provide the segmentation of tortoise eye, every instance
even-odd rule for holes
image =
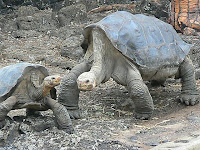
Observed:
[[[86,83],[89,83],[89,80],[86,80]]]
[[[55,77],[52,77],[53,80],[55,80]]]

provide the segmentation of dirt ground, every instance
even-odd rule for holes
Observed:
[[[111,79],[109,81],[99,86],[92,92],[80,92],[80,108],[82,111],[82,119],[72,121],[75,129],[75,133],[70,135],[61,130],[59,130],[55,127],[54,118],[52,111],[41,112],[43,116],[35,117],[25,117],[25,109],[19,110],[14,110],[9,113],[6,126],[0,132],[0,141],[1,149],[20,149],[36,150],[40,149],[49,150],[81,149],[108,150],[147,150],[166,142],[175,141],[181,144],[189,141],[178,140],[182,136],[192,137],[196,137],[200,136],[200,104],[193,106],[186,106],[178,101],[177,98],[180,93],[181,87],[179,80],[169,79],[164,86],[152,87],[147,81],[146,83],[154,100],[155,110],[151,119],[147,121],[137,120],[133,117],[133,110],[132,103],[129,98],[126,88],[116,83]],[[50,74],[59,74],[63,76],[68,73],[73,66],[81,61],[82,57],[81,49],[79,45],[83,38],[81,34],[83,27],[92,22],[95,22],[112,12],[107,12],[88,15],[83,11],[78,14],[77,19],[67,17],[65,12],[74,10],[79,7],[85,8],[84,6],[78,5],[67,8],[59,13],[55,13],[50,9],[42,11],[31,7],[16,8],[15,12],[5,13],[0,15],[0,67],[2,67],[20,62],[30,62],[44,65],[49,70]],[[180,34],[183,39],[189,43],[195,44],[190,54],[196,68],[199,68],[199,36],[184,36]],[[78,22],[78,18],[83,18]]]

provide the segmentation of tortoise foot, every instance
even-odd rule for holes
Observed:
[[[71,119],[80,119],[81,117],[81,113],[79,109],[74,109],[72,110],[68,109],[68,112]]]
[[[200,98],[199,94],[181,94],[179,98],[180,102],[184,103],[189,106],[190,105],[195,105],[195,104],[199,103],[200,99]]]
[[[136,119],[147,120],[151,117],[152,113],[140,113],[136,112],[135,111],[134,116]]]
[[[69,134],[73,134],[74,132],[74,127],[73,129],[72,125],[68,126],[63,128],[60,126],[57,128],[64,131]]]

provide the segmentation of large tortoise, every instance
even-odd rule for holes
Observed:
[[[60,84],[61,79],[59,75],[48,76],[49,74],[46,68],[40,65],[27,63],[18,63],[13,65],[7,66],[1,69],[0,70],[0,125],[2,128],[5,123],[5,119],[7,115],[10,110],[15,109],[28,108],[28,114],[34,114],[34,111],[39,110],[44,110],[51,109],[56,118],[57,123],[59,128],[64,130],[69,133],[72,133],[73,130],[71,121],[68,113],[66,108],[50,97],[57,98],[54,87]],[[50,91],[51,93],[51,97],[50,96]]]
[[[146,80],[152,81],[153,80],[161,82],[167,78],[175,76],[177,78],[181,78],[182,88],[182,92],[179,99],[187,105],[194,105],[199,102],[199,95],[194,75],[194,68],[191,60],[187,55],[189,52],[192,45],[185,43],[178,35],[172,26],[154,17],[147,16],[140,14],[134,15],[128,12],[122,11],[118,11],[108,16],[96,23],[87,26],[84,31],[84,41],[82,46],[86,53],[84,57],[84,61],[73,68],[70,73],[65,76],[63,81],[61,81],[61,86],[60,93],[58,98],[59,102],[66,106],[69,112],[71,117],[79,118],[80,114],[78,106],[79,90],[92,90],[93,88],[101,83],[106,82],[111,77],[118,83],[127,87],[130,97],[134,101],[135,107],[135,117],[141,119],[146,119],[150,117],[154,109],[153,101],[148,89],[143,81]]]

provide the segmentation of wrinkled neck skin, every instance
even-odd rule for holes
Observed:
[[[109,70],[111,67],[107,66],[109,65],[108,62],[105,62],[110,58],[106,59],[106,57],[108,57],[106,53],[106,44],[109,44],[104,42],[106,37],[105,36],[105,35],[101,33],[103,32],[99,30],[101,29],[97,29],[92,31],[93,37],[93,55],[94,61],[90,71],[89,72],[94,74],[96,79],[96,85],[98,85],[103,82],[104,82],[109,79],[111,75],[110,74],[107,78]]]
[[[43,95],[42,93],[43,97],[43,98],[47,96],[50,92],[50,90],[53,88],[46,85],[43,83],[44,84],[43,87]]]
[[[89,45],[88,49],[85,55],[85,60],[90,62],[90,59],[88,58],[93,58],[93,62],[91,68],[89,72],[85,72],[80,75],[77,80],[78,88],[81,90],[93,90],[94,87],[99,85],[100,83],[105,82],[110,78],[113,71],[115,61],[113,61],[114,59],[113,51],[109,49],[113,48],[112,44],[110,42],[106,36],[103,31],[97,28],[94,28],[92,31],[92,35],[93,39],[90,41],[92,41]]]
[[[33,99],[37,101],[41,100],[42,99],[48,95],[51,89],[51,87],[46,86],[44,82],[34,91],[34,92],[32,96]]]

